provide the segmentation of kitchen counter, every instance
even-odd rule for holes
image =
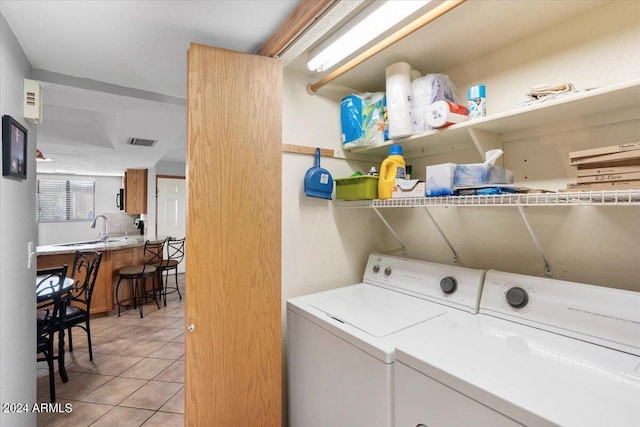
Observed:
[[[36,250],[37,255],[55,255],[75,253],[77,251],[93,250],[101,252],[108,251],[118,250],[143,246],[147,239],[155,240],[155,237],[137,235],[135,236],[129,236],[126,240],[123,235],[116,237],[107,244],[101,242],[97,243],[81,242],[73,242],[48,245],[38,246]]]
[[[74,257],[76,251],[98,251],[103,254],[97,277],[92,300],[91,313],[95,315],[108,315],[114,308],[114,289],[119,277],[119,270],[123,267],[129,265],[140,264],[144,263],[144,245],[147,240],[157,240],[156,236],[144,236],[136,235],[124,240],[124,237],[116,237],[107,244],[95,241],[77,242],[38,246],[36,251],[37,255],[37,268],[40,269],[58,266],[65,264],[69,266],[68,274],[70,275]]]

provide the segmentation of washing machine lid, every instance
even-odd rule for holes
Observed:
[[[425,324],[418,339],[397,344],[396,363],[402,363],[414,369],[417,375],[423,374],[440,382],[477,401],[486,405],[525,425],[570,425],[591,426],[614,425],[636,425],[640,415],[640,357],[624,352],[512,322],[483,315],[461,317],[453,312]]]
[[[369,285],[348,287],[341,292],[320,295],[307,301],[310,306],[324,313],[329,317],[354,327],[374,337],[382,338],[398,332],[446,313],[446,308],[442,306],[400,293]]]

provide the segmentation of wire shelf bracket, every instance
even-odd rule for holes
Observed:
[[[457,252],[446,236],[445,234],[432,215],[427,207],[425,207],[425,211],[430,219],[433,223],[440,234],[450,249],[453,254],[453,260],[456,264],[459,260],[459,258]]]
[[[545,255],[541,245],[533,229],[530,224],[526,215],[524,206],[518,206],[518,210],[536,247],[544,263],[545,267],[545,275],[552,276],[553,274],[552,268],[548,260]]]
[[[479,129],[466,128],[469,136],[473,142],[475,147],[478,151],[483,162],[485,159],[485,153],[490,150],[499,148],[502,149],[502,145],[497,134],[478,130]],[[502,156],[498,162],[502,165]]]
[[[379,211],[377,207],[372,207],[372,208],[387,228],[395,238],[401,246],[402,248],[402,252],[403,256],[407,256],[407,251],[406,246],[395,231],[384,217]]]

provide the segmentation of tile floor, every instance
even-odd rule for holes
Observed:
[[[93,362],[89,362],[86,335],[82,329],[73,328],[74,351],[65,353],[65,362],[69,378],[68,383],[62,383],[56,369],[56,402],[62,404],[71,403],[72,411],[68,413],[38,413],[37,426],[111,427],[118,426],[184,426],[184,275],[180,274],[178,280],[183,299],[179,300],[177,292],[167,296],[167,307],[160,302],[160,310],[153,302],[144,306],[144,318],[140,319],[138,310],[127,310],[118,318],[116,312],[107,317],[92,319]],[[45,362],[38,362],[37,367],[37,390],[38,402],[49,402],[48,370]],[[174,285],[171,278],[168,285]]]

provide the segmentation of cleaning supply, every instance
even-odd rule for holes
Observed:
[[[486,89],[484,85],[479,85],[468,88],[468,115],[470,120],[479,118],[486,117]]]
[[[392,197],[392,188],[396,183],[396,179],[405,179],[406,164],[402,154],[402,147],[399,145],[391,145],[389,149],[389,156],[382,162],[379,174],[378,187],[378,199],[388,199]]]
[[[316,148],[314,159],[314,166],[307,171],[304,178],[304,192],[306,196],[327,199],[331,200],[333,188],[333,179],[330,173],[325,169],[320,167],[320,148]]]

